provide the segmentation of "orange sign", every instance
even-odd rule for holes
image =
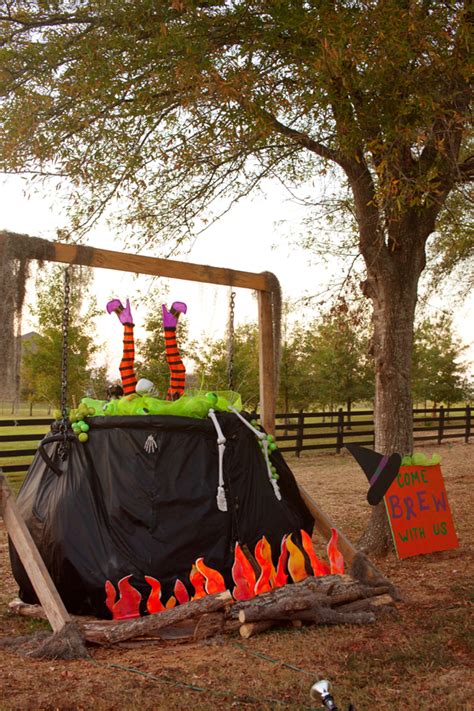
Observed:
[[[455,548],[459,545],[455,531],[440,465],[429,466],[401,466],[398,475],[389,488],[384,498],[397,554],[401,558]]]

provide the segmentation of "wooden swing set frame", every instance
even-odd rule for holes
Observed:
[[[7,240],[17,237],[21,245],[21,258],[47,261],[127,272],[250,289],[257,292],[258,303],[259,351],[260,419],[265,431],[275,434],[275,402],[274,335],[272,313],[272,295],[279,286],[277,278],[270,272],[255,273],[120,252],[80,245],[46,241],[38,238],[2,232],[0,236],[0,254]],[[54,631],[59,631],[71,620],[14,501],[5,478],[0,474],[0,511],[9,534]],[[303,487],[299,485],[300,492],[305,503],[315,520],[315,529],[328,540],[331,535],[332,521],[309,495]],[[358,551],[344,534],[339,531],[339,546],[347,565],[351,565]],[[371,572],[376,576],[381,575],[377,569],[369,564]]]

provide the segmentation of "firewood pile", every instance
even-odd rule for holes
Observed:
[[[349,575],[329,575],[320,577],[309,577],[301,582],[280,587],[245,601],[234,602],[230,591],[213,594],[152,615],[126,620],[100,620],[90,617],[72,616],[85,641],[92,644],[105,645],[119,644],[127,646],[165,640],[183,641],[204,639],[219,634],[239,633],[242,637],[247,638],[276,626],[286,626],[355,624],[362,625],[374,623],[379,616],[393,612],[395,608],[392,585],[383,579],[369,583],[359,581]],[[20,615],[38,618],[47,618],[40,605],[29,605],[17,600],[10,602],[10,611]]]

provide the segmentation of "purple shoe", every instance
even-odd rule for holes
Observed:
[[[162,305],[163,323],[164,328],[176,328],[178,320],[180,313],[187,313],[187,305],[183,302],[173,302],[169,312],[165,305]]]
[[[110,314],[115,311],[119,312],[123,310],[123,306],[120,300],[118,299],[111,299],[106,305],[106,309],[109,314]]]
[[[119,299],[112,299],[107,303],[106,308],[109,314],[115,311],[121,323],[125,325],[126,324],[133,325],[133,317],[132,319],[130,304],[129,299],[127,299],[125,308]]]
[[[123,309],[119,314],[119,319],[124,326],[125,324],[134,325],[132,316],[131,311],[130,302],[128,298],[127,297],[126,305]]]

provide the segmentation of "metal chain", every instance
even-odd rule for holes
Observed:
[[[230,291],[229,308],[228,335],[228,352],[227,375],[228,387],[230,391],[234,390],[234,326],[235,304],[236,291]]]
[[[64,299],[62,329],[62,348],[61,371],[61,397],[60,401],[61,419],[59,426],[59,430],[63,436],[63,441],[59,449],[60,455],[64,461],[67,457],[68,452],[67,439],[68,418],[67,405],[68,363],[69,350],[68,352],[70,305],[71,277],[73,267],[69,266],[64,270]]]

